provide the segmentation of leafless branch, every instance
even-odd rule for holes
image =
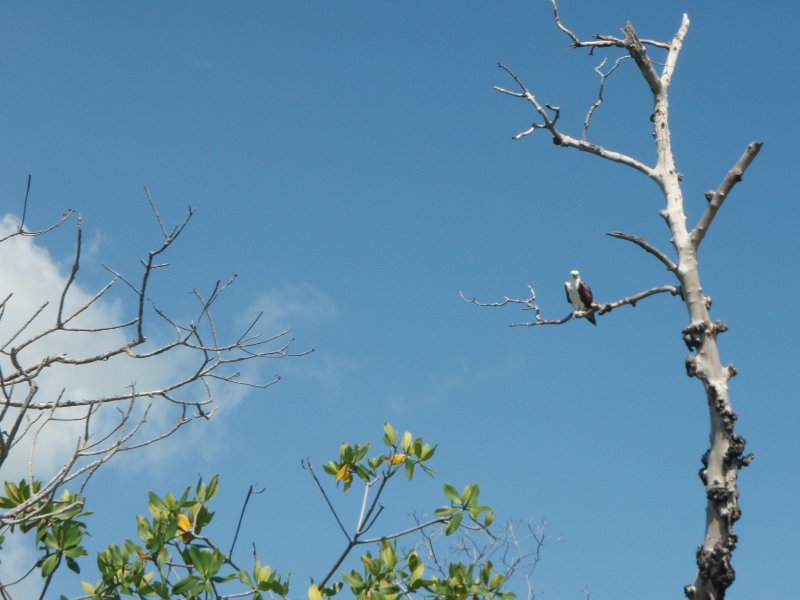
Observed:
[[[310,473],[327,504],[329,509],[333,515],[340,529],[348,541],[352,541],[350,535],[344,526],[319,479],[313,469],[310,458],[305,459],[307,460],[301,462],[301,466]]]
[[[660,93],[662,89],[662,83],[651,62],[647,54],[645,47],[634,31],[632,23],[627,22],[623,28],[624,36],[624,45],[634,60],[653,93],[656,94]]]
[[[608,60],[604,58],[600,65],[599,65],[594,69],[600,78],[598,94],[598,99],[592,104],[587,113],[584,123],[582,138],[584,142],[586,141],[591,119],[597,108],[603,103],[604,99],[603,95],[604,91],[605,80],[616,70],[624,59],[629,58],[627,55],[618,57],[615,61],[614,64],[607,72],[603,73],[602,69]]]
[[[564,147],[570,147],[615,162],[631,167],[643,173],[652,179],[658,181],[657,172],[652,168],[630,156],[616,151],[609,150],[601,146],[577,139],[561,132],[555,127],[560,115],[560,108],[549,104],[542,105],[530,91],[521,81],[519,77],[503,64],[497,65],[508,74],[520,88],[520,92],[514,92],[498,86],[494,86],[495,90],[501,93],[525,100],[531,104],[542,119],[542,123],[534,123],[526,130],[516,135],[511,139],[518,140],[533,133],[538,129],[545,129],[550,132],[554,144]],[[548,110],[554,114],[552,119],[548,114]]]
[[[656,248],[644,240],[636,236],[617,231],[606,233],[612,237],[629,241],[635,244],[657,258],[663,264],[664,264],[668,271],[673,272],[677,271],[677,265],[661,251]]]
[[[571,312],[561,319],[546,319],[541,316],[539,305],[535,303],[536,297],[534,288],[529,284],[530,297],[526,299],[515,299],[507,297],[501,302],[489,303],[482,303],[473,298],[469,299],[460,293],[461,298],[466,302],[477,306],[494,308],[501,307],[511,304],[521,304],[525,306],[524,310],[534,310],[534,321],[512,323],[510,327],[530,327],[544,325],[561,325],[577,317],[584,318],[594,314],[603,315],[623,306],[629,305],[635,307],[638,302],[650,296],[662,293],[669,293],[674,296],[680,294],[680,288],[670,285],[658,286],[621,299],[616,301],[605,303],[595,303],[591,310],[583,312]]]
[[[241,511],[233,539],[227,555],[230,559],[233,556],[233,552],[238,536],[250,497],[255,494],[260,494],[264,492],[266,488],[262,488],[258,491],[255,491],[253,485],[251,484],[248,489]]]
[[[691,234],[695,247],[699,247],[714,218],[735,185],[742,180],[744,173],[758,154],[762,146],[762,142],[752,142],[747,147],[742,155],[735,164],[728,172],[717,190],[705,192],[708,205]]]
[[[114,278],[88,299],[82,299],[75,308],[69,306],[81,264],[82,220],[78,215],[74,261],[56,297],[40,305],[0,343],[0,467],[8,460],[13,448],[24,438],[30,438],[29,480],[43,480],[26,502],[0,513],[0,532],[41,512],[58,489],[75,481],[82,490],[97,470],[119,453],[132,451],[161,441],[197,418],[209,418],[215,411],[211,385],[215,381],[262,389],[275,383],[280,377],[264,382],[241,381],[239,370],[230,370],[235,365],[252,360],[304,355],[309,352],[291,353],[287,331],[264,338],[253,330],[255,322],[231,341],[223,340],[217,330],[212,311],[235,276],[224,283],[218,282],[207,297],[195,290],[193,294],[197,305],[197,319],[186,324],[170,317],[162,310],[145,311],[153,273],[166,265],[161,258],[181,234],[194,213],[191,208],[184,220],[170,230],[165,226],[148,189],[147,200],[164,239],[143,259],[137,282],[106,266]],[[137,365],[179,353],[183,367],[170,378],[148,388],[131,385],[122,391],[95,395],[72,391],[69,385],[54,394],[50,389],[42,394],[42,377],[56,366],[71,370],[73,375],[58,373],[66,381],[80,381],[83,368],[111,361],[129,360]],[[33,469],[33,458],[48,431],[67,422],[81,425],[81,431],[59,467],[44,477]],[[95,314],[98,303],[120,279],[133,294],[129,316],[112,323],[92,325],[76,324],[77,316]],[[160,345],[136,350],[145,343],[145,325],[155,318],[155,325],[166,324],[175,331],[175,338]],[[160,428],[147,423],[155,400],[163,407],[175,406],[175,419]],[[79,355],[72,351],[45,355],[39,348],[56,343],[68,336],[78,342],[64,347],[102,348]],[[72,211],[54,225],[41,231],[26,231],[23,220],[15,232],[2,238],[0,242],[16,235],[43,235],[63,223]],[[120,411],[104,410],[113,419],[97,419],[101,409],[122,402],[126,403]],[[115,331],[131,333],[130,341],[97,336]],[[0,304],[0,319],[15,299],[11,293]],[[91,339],[97,340],[92,347],[82,342]],[[113,340],[104,348],[100,345],[106,340]]]
[[[586,47],[590,48],[590,51],[597,47],[625,47],[625,41],[611,36],[599,35],[592,35],[594,41],[582,41],[569,29],[562,24],[559,11],[556,0],[551,0],[554,13],[554,19],[557,27],[571,39],[573,48]],[[642,44],[650,45],[656,47],[665,49],[670,47],[669,43],[650,40],[641,40]]]

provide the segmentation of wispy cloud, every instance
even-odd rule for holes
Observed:
[[[266,334],[272,334],[288,329],[295,329],[303,324],[320,324],[331,320],[338,315],[338,307],[332,298],[311,284],[291,284],[287,283],[268,290],[255,297],[245,312],[239,326],[245,326],[260,313],[259,328]]]
[[[52,326],[56,319],[60,299],[71,263],[55,257],[34,238],[17,236],[0,245],[0,300],[12,293],[0,320],[0,344],[4,344],[24,326],[23,332],[9,345],[17,345]],[[37,375],[37,401],[51,401],[62,394],[64,400],[79,400],[123,393],[133,386],[139,389],[157,388],[187,372],[186,353],[163,354],[153,360],[135,360],[125,355],[78,367],[54,364]],[[131,331],[113,330],[93,333],[62,332],[46,335],[21,352],[22,364],[35,364],[44,357],[64,354],[70,357],[91,357],[112,348],[123,347],[130,341]],[[32,465],[35,477],[46,479],[70,456],[83,432],[83,422],[74,419],[85,416],[85,409],[59,409],[57,416],[63,420],[52,420],[38,435]],[[73,323],[83,328],[106,327],[124,320],[123,302],[100,298]],[[29,435],[13,448],[0,473],[2,480],[18,480],[28,475],[28,456],[34,436]],[[175,419],[175,408],[156,401],[148,414],[148,427],[166,429]],[[96,437],[119,422],[118,405],[105,407],[91,418]],[[85,304],[96,292],[85,289],[78,280],[71,286],[65,302],[66,313]],[[9,215],[0,220],[0,236],[15,230],[18,221]],[[5,373],[13,370],[6,356],[0,362]],[[149,456],[158,465],[157,457],[142,453],[140,465],[146,464]],[[37,317],[26,324],[40,307],[44,307]],[[27,392],[21,388],[16,390],[16,396]]]

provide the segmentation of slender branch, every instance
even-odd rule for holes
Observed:
[[[239,533],[250,497],[255,494],[260,494],[264,492],[265,487],[258,491],[254,491],[254,486],[251,484],[248,489],[248,491],[241,510],[235,533],[227,557],[232,557],[233,552]]]
[[[26,191],[24,196],[22,216],[17,230],[20,233],[24,231],[24,224],[26,217],[28,205],[29,194],[31,185],[32,175],[29,173],[27,177]]]
[[[582,41],[569,29],[562,24],[556,0],[551,0],[554,13],[554,19],[557,27],[571,39],[573,48],[584,47],[588,47],[592,50],[596,47],[625,47],[625,41],[611,36],[599,35],[593,35],[594,41]],[[643,44],[650,45],[661,48],[669,48],[669,43],[643,39],[639,41]]]
[[[629,241],[637,245],[655,257],[664,264],[668,271],[673,272],[677,271],[677,265],[661,251],[656,248],[644,240],[636,236],[617,231],[607,233],[608,236]]]
[[[379,542],[382,540],[390,540],[402,537],[429,527],[433,526],[433,525],[446,523],[449,519],[449,517],[437,517],[426,522],[415,525],[406,529],[379,537],[363,539],[357,541],[357,544],[370,544]]]
[[[166,240],[169,236],[167,232],[162,219],[157,208],[150,192],[147,186],[144,186],[144,190],[150,207],[161,230],[163,236]]]
[[[673,296],[678,296],[682,293],[680,287],[669,285],[661,285],[638,293],[628,297],[609,303],[600,304],[596,310],[598,314],[605,314],[623,306],[629,305],[635,308],[638,302],[651,296],[664,293],[668,293]]]
[[[352,541],[350,535],[338,515],[322,485],[313,469],[310,458],[306,458],[306,460],[301,462],[301,466],[309,472],[314,480],[318,488],[322,494],[341,531],[349,542]]]
[[[678,57],[682,48],[690,23],[688,16],[684,12],[681,25],[669,46],[669,52],[662,72],[661,81],[664,89],[668,89],[671,82],[671,77],[674,72]]]
[[[603,315],[623,306],[629,305],[635,307],[638,302],[646,298],[657,294],[668,293],[674,296],[681,294],[680,288],[672,285],[664,285],[655,287],[621,299],[616,301],[605,303],[595,303],[590,310],[578,313],[578,311],[572,312],[560,319],[546,319],[541,316],[539,306],[533,303],[535,299],[535,290],[529,285],[531,297],[527,299],[514,299],[506,297],[503,302],[489,303],[483,303],[474,299],[468,299],[461,294],[462,299],[468,303],[483,307],[500,307],[510,304],[521,304],[526,306],[526,310],[535,310],[535,321],[512,323],[510,327],[530,327],[544,325],[561,325],[577,317],[584,318],[593,314]]]
[[[497,65],[515,81],[521,92],[514,92],[498,86],[494,86],[495,90],[501,93],[526,100],[533,106],[542,119],[543,123],[535,123],[528,129],[514,136],[512,140],[518,140],[533,133],[538,129],[546,129],[550,132],[554,144],[564,147],[570,147],[636,169],[655,181],[660,181],[657,172],[652,168],[630,156],[589,142],[572,137],[559,131],[556,127],[560,112],[560,108],[552,105],[541,105],[537,99],[521,81],[518,76],[502,63]],[[547,110],[554,112],[554,118],[549,117]]]
[[[606,63],[608,59],[604,59],[594,70],[599,75],[600,79],[598,95],[598,98],[590,107],[585,118],[582,136],[582,140],[585,142],[587,138],[588,131],[593,114],[602,104],[604,100],[603,96],[605,81],[619,66],[623,60],[631,57],[627,55],[624,55],[617,58],[613,66],[605,73],[602,72],[602,68]]]
[[[745,172],[759,152],[762,146],[762,142],[751,142],[747,147],[742,155],[728,172],[716,191],[705,192],[708,205],[690,235],[695,247],[699,247],[714,218],[735,185],[741,181]]]
[[[82,245],[82,217],[79,212],[76,222],[77,238],[75,247],[76,249],[75,256],[69,276],[63,288],[57,312],[57,318],[56,322],[59,329],[64,325],[63,317],[63,313],[66,296],[70,287],[74,283],[80,264],[80,260]]]

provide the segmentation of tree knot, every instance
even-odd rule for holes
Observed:
[[[699,546],[697,553],[697,564],[700,578],[710,582],[712,586],[724,592],[733,582],[735,578],[735,572],[730,563],[730,551],[726,548],[716,543],[713,550],[707,550]]]
[[[698,371],[697,360],[697,356],[691,355],[686,358],[685,363],[686,370],[687,376],[691,378],[696,376]]]
[[[689,326],[682,331],[683,340],[689,350],[699,349],[705,341],[705,337],[710,324],[706,322],[701,322]]]

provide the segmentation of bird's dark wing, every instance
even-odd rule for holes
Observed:
[[[581,281],[578,286],[578,293],[581,300],[587,309],[591,308],[593,301],[593,295],[590,287],[585,283]]]
[[[587,310],[591,310],[593,303],[593,295],[591,289],[588,285],[581,281],[578,286],[578,293],[580,298]],[[596,325],[596,319],[594,314],[588,314],[585,318],[594,325]]]
[[[571,305],[572,303],[570,298],[568,284],[566,283],[565,282],[564,286],[567,302]]]

